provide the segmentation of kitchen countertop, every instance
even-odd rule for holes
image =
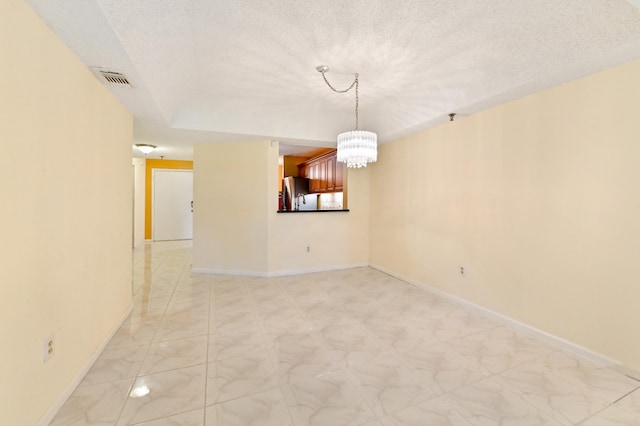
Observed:
[[[325,209],[323,210],[278,210],[277,213],[316,213],[335,212],[349,212],[349,209]]]

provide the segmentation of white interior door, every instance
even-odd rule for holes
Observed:
[[[179,170],[161,170],[155,169],[153,173],[153,202],[152,223],[154,240],[175,240],[192,239],[192,233],[193,215],[192,211],[193,189],[193,171]]]

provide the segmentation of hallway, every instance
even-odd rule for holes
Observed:
[[[484,425],[507,424],[530,425],[640,425],[640,383],[613,370],[597,366],[491,318],[486,317],[375,270],[364,268],[273,278],[191,274],[191,241],[148,243],[134,251],[133,311],[50,425],[128,424],[159,425],[356,425],[379,426],[424,425]]]

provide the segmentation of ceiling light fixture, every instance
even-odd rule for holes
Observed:
[[[328,81],[325,74],[329,71],[328,67],[324,65],[316,66],[316,70],[321,73],[326,84],[336,93],[346,93],[355,86],[355,130],[342,133],[337,136],[337,161],[346,163],[348,168],[357,168],[366,167],[368,163],[377,162],[377,136],[375,133],[358,129],[359,84],[359,74],[355,73],[355,78],[352,84],[346,90],[336,90]]]
[[[143,153],[146,155],[150,153],[156,149],[157,147],[158,146],[147,144],[136,144],[135,146]]]

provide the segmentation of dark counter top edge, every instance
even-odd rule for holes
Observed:
[[[328,210],[278,210],[277,213],[317,213],[336,212],[349,212],[349,209],[332,210],[326,209]]]

